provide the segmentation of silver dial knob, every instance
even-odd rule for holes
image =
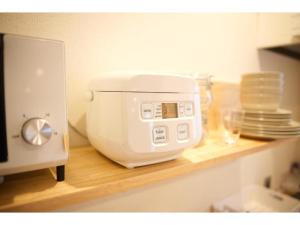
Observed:
[[[22,136],[24,140],[28,143],[33,145],[40,146],[46,144],[50,139],[52,135],[52,129],[48,122],[44,119],[40,118],[34,118],[27,120],[24,124],[22,128]]]

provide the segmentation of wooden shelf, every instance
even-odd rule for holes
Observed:
[[[276,145],[283,144],[291,140],[289,139],[265,142],[247,139],[240,139],[238,146],[229,146],[225,144],[221,144],[217,139],[209,139],[206,144],[200,147],[185,150],[179,159],[158,164],[131,169],[127,169],[111,161],[103,156],[91,147],[70,149],[70,158],[66,168],[66,180],[63,182],[56,182],[53,177],[53,173],[47,169],[7,176],[4,183],[0,185],[0,211],[50,211],[102,197],[107,196],[151,184],[174,177],[196,171],[240,158],[240,157],[255,153]]]

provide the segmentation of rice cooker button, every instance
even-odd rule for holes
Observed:
[[[142,104],[141,109],[142,118],[145,119],[152,119],[153,117],[153,104],[149,103],[144,103],[146,104]]]
[[[184,117],[185,115],[185,104],[183,103],[179,103],[178,106],[179,117]]]
[[[191,103],[185,103],[185,116],[192,116],[193,114],[193,104]]]
[[[153,128],[153,140],[154,144],[166,143],[167,141],[167,128],[163,126],[159,126],[161,127],[157,127]]]
[[[189,125],[187,124],[179,124],[177,127],[177,136],[178,140],[187,140],[189,137]]]

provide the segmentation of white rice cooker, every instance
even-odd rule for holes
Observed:
[[[140,74],[138,75],[100,78],[92,81],[90,85],[91,96],[89,106],[87,112],[87,132],[89,140],[93,146],[105,156],[126,167],[130,168],[171,160],[179,157],[183,149],[196,145],[200,141],[202,134],[200,105],[199,88],[196,82],[193,78],[175,75],[148,75]]]

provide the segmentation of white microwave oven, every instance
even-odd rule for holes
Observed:
[[[64,137],[67,133],[66,101],[65,82],[64,43],[59,41],[8,34],[0,34],[0,141],[0,176],[21,172],[51,167],[56,167],[57,178],[58,182],[64,180],[64,166],[68,158],[68,153],[65,148]]]

